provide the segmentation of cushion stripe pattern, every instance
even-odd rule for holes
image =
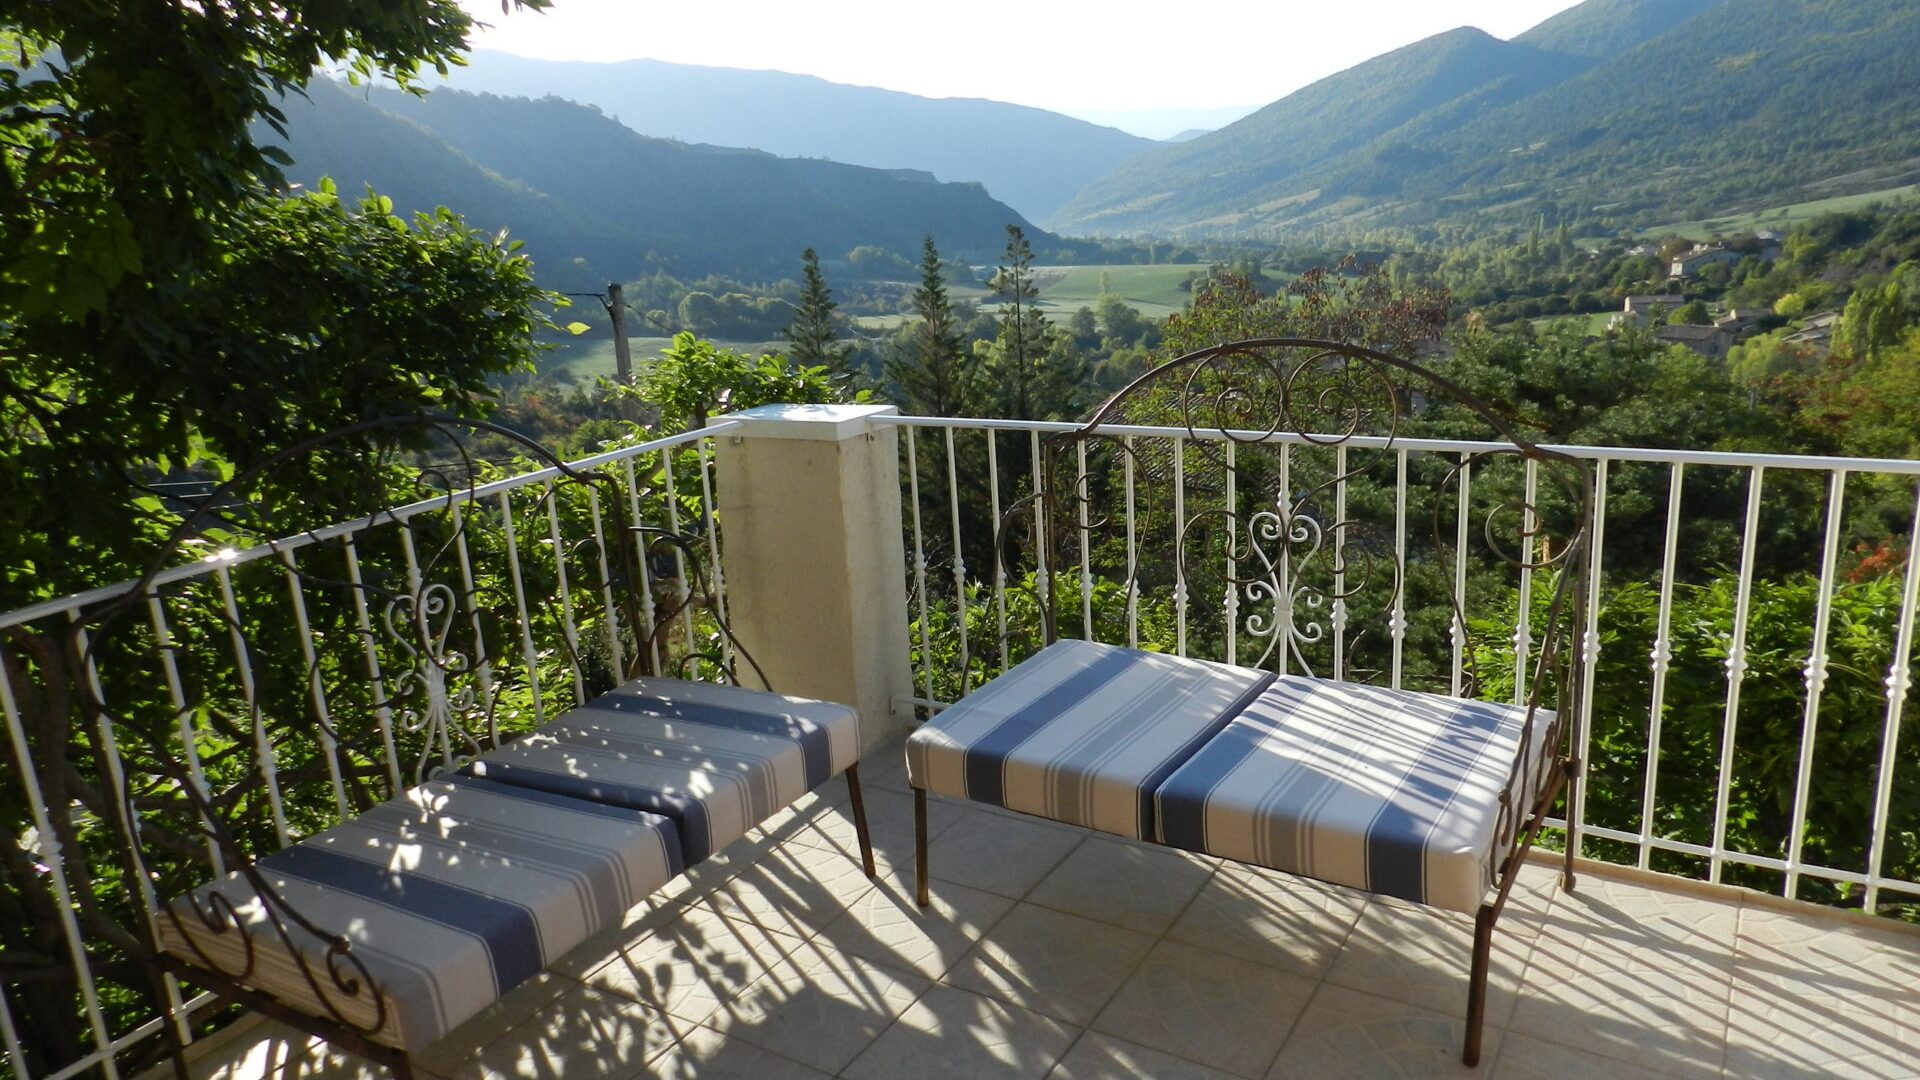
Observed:
[[[324,943],[289,923],[290,944],[276,931],[249,883],[235,873],[201,888],[157,919],[163,948],[184,960],[231,972],[245,968],[250,938],[254,963],[246,983],[312,1015],[326,1017],[335,1009],[356,1027],[372,1027],[384,1006],[385,1019],[371,1039],[411,1051],[431,1043],[601,929],[617,924],[627,910],[681,871],[677,831],[659,816],[546,797],[531,799],[510,788],[464,779],[426,783],[360,816],[259,861],[257,870],[296,911],[319,927],[345,936],[373,979],[378,997],[347,998],[330,983]],[[244,929],[209,928],[195,912],[216,891],[234,905]]]
[[[1284,675],[1156,789],[1160,840],[1163,844],[1313,877],[1432,906],[1467,912],[1478,910],[1505,850],[1493,850],[1500,794],[1521,751],[1527,711],[1521,707]],[[1538,711],[1515,811],[1529,809],[1547,775],[1551,750],[1538,735],[1554,721],[1552,712]]]
[[[1153,787],[1222,728],[1274,677],[1271,673],[1075,640],[1052,644],[936,716],[909,737],[906,750],[909,779],[913,786],[1137,839],[1155,836]]]
[[[640,679],[600,696],[518,740],[485,755],[463,768],[464,775],[568,798],[659,814],[675,822],[686,865],[697,864],[858,760],[861,744],[858,714],[845,706],[720,685],[660,679]]]

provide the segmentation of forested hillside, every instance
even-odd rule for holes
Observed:
[[[881,168],[916,168],[947,181],[983,183],[991,194],[1037,221],[1061,207],[1082,186],[1157,144],[1150,140],[1041,109],[981,99],[934,99],[890,90],[838,84],[806,75],[683,65],[651,60],[598,63],[545,61],[481,50],[451,76],[454,87],[537,99],[550,94],[597,106],[642,134],[700,143],[756,148],[784,156],[810,157]]]
[[[1503,223],[1538,219],[1603,230],[1711,215],[1730,208],[1889,187],[1920,171],[1920,87],[1911,59],[1920,54],[1920,6],[1903,0],[1686,0],[1677,4],[1590,0],[1506,44],[1465,29],[1421,42],[1309,87],[1211,136],[1142,157],[1086,190],[1050,223],[1073,231],[1280,236],[1323,227],[1345,229],[1439,220]]]
[[[348,195],[369,183],[405,211],[447,205],[486,229],[508,228],[526,243],[548,285],[583,288],[660,269],[683,275],[784,276],[802,249],[811,246],[833,259],[864,245],[910,255],[931,231],[959,257],[986,260],[998,251],[1007,224],[1027,224],[1020,215],[973,184],[938,183],[924,173],[877,169],[642,137],[592,108],[553,98],[538,101],[438,90],[422,99],[390,90],[351,90],[321,79],[309,88],[309,100],[288,102],[290,180],[309,183],[330,175]],[[1036,238],[1052,245],[1053,239],[1029,227]],[[262,128],[260,138],[280,141]]]

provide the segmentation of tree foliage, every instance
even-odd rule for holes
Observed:
[[[791,323],[781,335],[792,345],[792,358],[802,367],[821,367],[837,372],[845,371],[847,346],[839,341],[839,333],[835,318],[836,305],[819,266],[819,260],[813,248],[809,247],[803,253],[803,278],[801,296]]]
[[[946,288],[940,257],[932,235],[925,237],[919,280],[911,299],[916,319],[909,337],[895,345],[894,354],[886,360],[886,374],[897,389],[903,406],[915,414],[950,417],[968,415],[979,399],[978,366],[962,341],[960,325]]]

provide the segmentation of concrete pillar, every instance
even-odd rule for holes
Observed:
[[[716,438],[717,500],[728,611],[735,634],[759,662],[775,691],[848,703],[860,709],[868,749],[904,728],[909,711],[896,710],[895,699],[912,696],[897,428],[871,423],[873,417],[897,413],[893,406],[825,405],[769,405],[727,415],[742,426]]]

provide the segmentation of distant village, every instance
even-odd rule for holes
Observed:
[[[1667,316],[1692,302],[1688,296],[1677,292],[1626,296],[1622,310],[1608,321],[1608,330],[1618,330],[1625,326],[1652,323],[1657,340],[1684,346],[1713,359],[1724,359],[1735,345],[1781,321],[1770,307],[1725,308],[1705,324],[1667,324]],[[1777,232],[1763,231],[1746,237],[1713,243],[1696,243],[1691,250],[1671,258],[1669,280],[1677,285],[1698,277],[1707,267],[1718,265],[1731,266],[1751,257],[1773,262],[1782,257],[1784,238]],[[1816,313],[1799,320],[1800,327],[1784,341],[1823,351],[1829,349],[1840,315],[1836,310]],[[1627,255],[1655,255],[1659,250],[1651,244],[1628,250]]]

